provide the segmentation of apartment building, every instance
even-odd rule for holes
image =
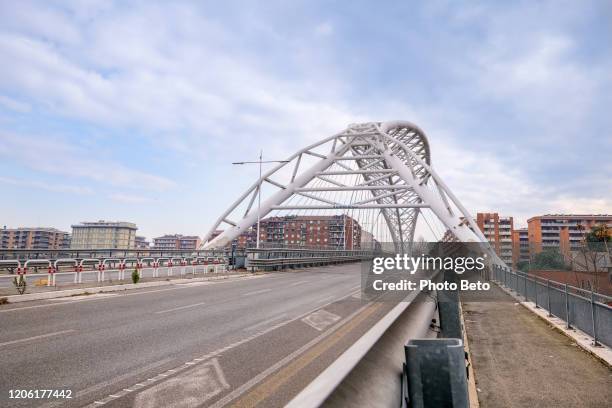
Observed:
[[[70,246],[71,249],[135,249],[135,244],[137,227],[136,224],[128,222],[113,222],[101,220],[96,222],[85,222],[76,225],[72,225],[72,238]]]
[[[50,250],[69,248],[70,244],[70,234],[66,232],[58,230],[54,228],[43,228],[39,227],[33,228],[21,228],[9,229],[5,227],[0,231],[0,249],[52,249]]]
[[[196,236],[186,236],[179,234],[169,234],[159,237],[153,239],[153,249],[180,250],[196,250],[200,248],[201,242],[200,237]]]
[[[357,221],[346,215],[338,215],[336,216],[290,216],[265,218],[260,221],[260,244],[266,246],[307,247],[330,247],[338,249],[361,249],[362,235],[361,227]],[[257,238],[257,227],[254,225],[234,241],[238,247],[255,247]]]
[[[568,252],[580,247],[585,236],[594,226],[603,224],[608,226],[608,228],[612,228],[612,215],[585,215],[563,214],[546,214],[548,215],[536,216],[528,219],[528,237],[532,252],[537,253],[549,248],[555,248],[563,252]]]
[[[513,255],[513,266],[516,268],[519,263],[525,262],[529,262],[530,258],[529,238],[528,229],[526,228],[519,228],[512,231]]]
[[[476,223],[501,259],[508,265],[513,265],[513,217],[505,217],[501,216],[497,213],[477,213]]]
[[[150,247],[150,242],[146,240],[146,237],[142,236],[136,236],[135,239],[135,248],[138,249],[149,249]]]

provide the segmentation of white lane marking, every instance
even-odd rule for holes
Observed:
[[[243,296],[247,296],[259,294],[269,292],[273,290],[270,288],[268,289],[264,289],[256,291],[248,292],[244,294],[243,295]]]
[[[99,298],[104,298],[118,296],[117,294],[113,293],[95,293],[97,294],[83,295],[75,296],[72,300],[73,302],[80,301],[93,300]],[[67,299],[63,298],[55,298],[51,299],[47,299],[50,301],[64,301]]]
[[[258,383],[270,375],[278,371],[279,369],[295,359],[306,351],[334,333],[338,329],[351,320],[363,311],[370,305],[368,304],[362,306],[354,312],[337,323],[331,328],[323,332],[318,336],[274,364],[234,390],[220,399],[208,408],[219,408],[223,407],[235,399],[239,397]]]
[[[246,331],[250,331],[256,328],[258,328],[267,324],[275,321],[287,316],[286,312],[281,314],[273,317],[257,323],[253,325],[247,327],[242,330]]]
[[[315,329],[321,331],[335,322],[341,319],[341,317],[335,314],[329,312],[323,309],[321,309],[301,319],[302,321]]]
[[[66,330],[50,333],[45,334],[22,339],[16,340],[0,343],[0,347],[3,346],[20,343],[29,341],[34,340],[56,336],[72,332],[74,332],[77,330],[69,329],[71,330]]]
[[[223,356],[223,352],[237,347],[248,342],[264,335],[287,324],[298,320],[320,309],[330,305],[332,302],[323,305],[319,305],[312,309],[289,320],[281,322],[256,333],[252,335],[237,341],[223,348],[210,352],[199,357],[199,359],[206,360],[214,357],[219,358]],[[188,364],[191,362],[188,362],[172,369],[167,370],[165,373],[176,373],[191,368],[193,364]],[[344,320],[336,324],[333,328],[338,327],[345,321],[349,320],[367,306],[366,304]],[[351,292],[347,294],[335,300],[338,301],[348,298],[355,293]],[[325,331],[318,337],[322,339],[328,335],[329,331]],[[158,381],[158,378],[149,378],[146,382],[151,383]],[[86,407],[88,408],[92,408],[96,405],[91,404]],[[102,404],[109,402],[103,399]],[[251,387],[249,385],[245,390]],[[244,392],[243,390],[240,394]]]
[[[127,293],[122,296],[98,297],[91,298],[87,295],[85,299],[73,300],[68,300],[73,297],[57,298],[59,300],[67,300],[63,302],[51,303],[47,304],[30,306],[20,307],[10,309],[0,310],[0,313],[38,308],[55,306],[59,306],[68,304],[77,303],[88,301],[93,301],[113,299],[120,299],[124,296],[132,296],[145,294],[173,290],[182,289],[184,288],[179,287],[175,288],[171,288],[158,290],[154,290],[135,293]]]
[[[84,301],[82,300],[69,300],[72,298],[68,296],[61,298],[57,298],[67,300],[64,302],[52,303],[40,305],[11,308],[12,309],[0,309],[0,313],[39,308],[64,305]],[[183,289],[188,289],[190,286],[182,284],[175,284],[175,287],[164,289],[146,291],[134,293],[122,293],[122,296],[118,296],[113,298],[120,299],[125,296],[133,296],[159,292]],[[206,281],[207,283],[214,284],[219,284],[237,282],[242,282],[245,280],[264,278],[272,276],[267,274],[252,276],[247,276],[240,278],[221,280],[216,280]],[[91,301],[110,299],[109,297],[105,297],[103,298],[99,298],[85,299]],[[126,290],[120,289],[117,291],[124,291]]]
[[[300,281],[293,283],[287,286],[295,286],[305,283],[310,282],[306,280],[304,281]]]
[[[189,308],[191,308],[203,305],[205,304],[205,302],[201,302],[199,303],[188,305],[182,306],[169,309],[155,312],[155,314],[162,314],[174,311],[181,310]]]
[[[215,358],[210,361],[202,364],[197,367],[177,376],[163,381],[149,389],[142,391],[136,395],[133,406],[137,408],[152,408],[162,406],[172,408],[199,406],[230,387],[226,380],[223,372],[217,358]]]
[[[207,285],[211,283],[208,281],[201,281],[203,282],[198,282],[182,283],[176,284],[178,285],[183,286],[187,286],[189,287],[194,286],[198,286]]]
[[[81,398],[98,391],[108,386],[110,386],[141,374],[147,371],[152,370],[156,368],[169,362],[174,360],[174,358],[166,358],[156,362],[143,367],[132,371],[122,375],[114,377],[112,380],[102,382],[91,386],[79,391],[76,391],[76,397]],[[102,401],[93,401],[99,404],[106,404]],[[50,408],[50,406],[44,405],[45,408]],[[139,385],[142,383],[138,383]]]

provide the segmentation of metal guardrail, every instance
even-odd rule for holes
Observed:
[[[374,255],[374,251],[362,250],[318,250],[295,248],[291,249],[285,248],[273,248],[261,249],[247,249],[246,267],[278,269],[289,266],[311,266],[324,265],[349,262],[356,262],[372,258]]]
[[[5,270],[10,273],[0,273],[0,289],[12,288],[13,279],[18,276],[30,283],[38,278],[39,285],[58,287],[64,285],[71,285],[84,283],[84,276],[86,282],[122,281],[131,279],[129,271],[136,270],[140,278],[148,277],[153,278],[190,275],[205,274],[212,273],[216,274],[229,272],[227,258],[199,257],[182,258],[178,257],[145,257],[143,258],[114,258],[82,259],[66,258],[54,260],[46,259],[30,259],[22,263],[20,260],[0,260],[0,271]]]
[[[0,249],[0,260],[12,260],[47,259],[53,260],[57,259],[68,258],[84,259],[91,258],[134,258],[152,257],[156,258],[165,257],[213,257],[226,256],[230,249],[206,250],[197,250],[189,249],[181,250],[159,249],[77,249],[64,248],[66,249]],[[242,254],[243,249],[238,249],[234,252]]]
[[[595,345],[601,343],[612,348],[612,297],[598,293],[538,277],[506,268],[494,267],[491,272],[491,278],[500,285],[506,287],[527,299],[534,302],[537,308],[541,308],[549,312],[549,316],[553,315],[565,321],[568,329],[575,327],[591,336]]]

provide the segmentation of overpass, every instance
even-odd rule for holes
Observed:
[[[555,288],[544,297],[543,284],[510,270],[495,254],[463,205],[434,171],[429,144],[423,131],[408,121],[357,124],[299,151],[263,175],[222,213],[211,228],[200,251],[177,254],[155,253],[94,253],[5,256],[2,265],[21,268],[40,265],[50,292],[59,293],[57,277],[64,273],[72,285],[85,271],[60,269],[90,266],[91,285],[86,296],[48,298],[0,306],[0,326],[11,328],[0,335],[3,371],[0,375],[1,389],[69,389],[74,398],[41,401],[25,398],[8,400],[5,392],[0,402],[17,406],[135,406],[139,407],[220,406],[396,406],[406,401],[406,383],[401,380],[405,360],[403,345],[411,338],[438,338],[450,330],[435,292],[411,291],[400,302],[362,296],[363,278],[360,261],[372,257],[374,252],[346,246],[352,232],[343,224],[344,248],[332,251],[291,248],[291,231],[281,233],[283,247],[251,249],[246,264],[269,273],[228,274],[228,245],[266,218],[287,215],[308,218],[345,215],[363,227],[385,251],[411,253],[419,221],[435,230],[434,220],[462,242],[479,242],[489,255],[488,276],[481,276],[524,295],[526,302],[533,293],[540,308],[551,301],[549,311],[571,324],[578,312],[588,330],[583,294]],[[590,295],[594,340],[602,343],[609,332],[610,300]],[[130,279],[120,274],[128,268],[135,268],[146,281],[140,287],[111,291],[97,288],[111,278],[119,289]],[[604,398],[610,395],[609,379],[601,380]],[[269,236],[267,231],[259,231],[256,236]],[[213,239],[215,230],[225,230]],[[28,269],[26,279],[35,278]],[[473,391],[469,400],[479,399]]]

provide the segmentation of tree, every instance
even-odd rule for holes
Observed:
[[[519,261],[521,262],[517,262],[516,267],[519,270],[523,272],[528,272],[530,265],[529,261]]]
[[[541,269],[557,269],[566,270],[567,268],[563,256],[558,249],[554,248],[550,248],[542,251],[536,254],[531,264],[531,268],[536,270]]]

